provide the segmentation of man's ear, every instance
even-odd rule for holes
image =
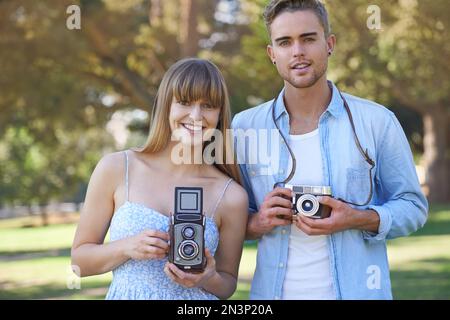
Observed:
[[[276,64],[276,62],[274,54],[272,45],[267,45],[267,53],[270,59],[273,64]]]
[[[330,34],[327,39],[327,49],[329,53],[330,56],[333,51],[334,51],[336,44],[336,36],[334,34]]]

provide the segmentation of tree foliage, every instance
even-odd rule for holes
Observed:
[[[188,56],[199,56],[213,60],[223,71],[231,93],[232,108],[235,112],[269,99],[281,88],[282,82],[266,54],[268,39],[261,15],[267,0],[67,0],[21,1],[0,1],[0,203],[46,201],[52,198],[63,199],[85,182],[101,153],[114,148],[112,139],[105,132],[105,126],[117,110],[151,110],[156,91],[166,69],[178,59]],[[369,3],[362,0],[327,0],[327,5],[333,30],[338,36],[337,48],[330,61],[329,76],[343,90],[394,107],[403,106],[423,117],[424,139],[424,157],[431,196],[440,201],[449,201],[449,139],[449,60],[450,54],[448,0],[400,0],[378,3],[381,15],[381,30],[370,30],[367,25]],[[67,7],[74,4],[81,7],[81,30],[70,30],[66,27]],[[218,11],[220,6],[229,8],[228,16],[219,18]],[[146,131],[148,124],[133,122],[133,127]]]

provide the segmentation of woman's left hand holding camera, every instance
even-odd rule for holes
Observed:
[[[164,271],[171,280],[185,287],[190,288],[199,287],[203,287],[207,281],[217,273],[216,268],[216,263],[214,258],[211,254],[208,248],[205,249],[205,254],[207,262],[204,271],[201,273],[194,273],[186,272],[180,269],[175,265],[173,263],[167,262],[165,266]]]

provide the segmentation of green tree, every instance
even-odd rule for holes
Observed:
[[[123,109],[141,109],[149,112],[160,80],[168,66],[182,57],[199,55],[200,39],[207,39],[222,26],[213,20],[216,1],[204,0],[62,0],[26,1],[0,1],[0,142],[1,146],[0,203],[35,203],[68,196],[79,183],[87,180],[86,174],[92,171],[93,159],[97,159],[104,149],[112,148],[111,139],[104,136],[105,125],[114,112]],[[81,8],[81,30],[69,30],[66,26],[66,20],[69,16],[65,9],[74,4]]]
[[[450,4],[444,0],[429,1],[417,0],[401,0],[393,2],[380,2],[381,30],[370,30],[367,26],[367,20],[370,16],[367,2],[358,0],[353,0],[344,5],[334,1],[327,1],[334,25],[334,30],[338,36],[338,51],[332,66],[333,74],[341,85],[356,93],[382,102],[388,105],[401,105],[410,109],[421,115],[423,120],[424,136],[423,140],[424,150],[423,158],[426,171],[426,180],[429,201],[444,202],[450,201],[450,121],[450,81],[448,76],[450,69],[448,62],[450,58],[450,36],[446,31],[450,26],[447,14]]]

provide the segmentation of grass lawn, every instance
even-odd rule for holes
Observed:
[[[70,270],[70,248],[76,227],[75,223],[58,224],[42,227],[24,228],[22,219],[0,221],[0,299],[103,299],[112,277],[111,273],[79,279],[73,276]],[[398,299],[450,299],[450,206],[435,206],[425,227],[409,237],[389,241],[388,248],[394,297]],[[256,244],[246,244],[241,262],[238,287],[232,299],[247,299],[256,259]]]

